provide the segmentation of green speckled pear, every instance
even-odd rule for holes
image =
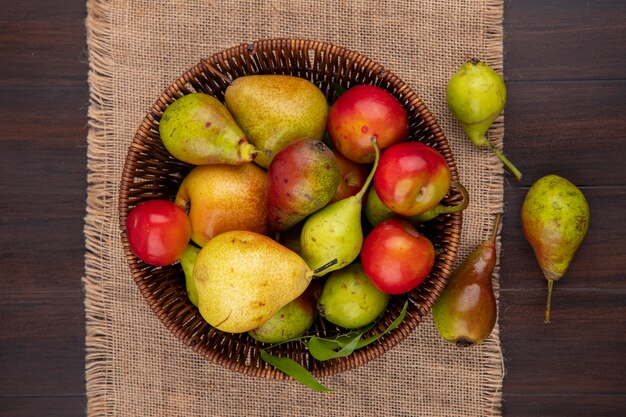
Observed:
[[[314,274],[301,257],[272,239],[263,235],[246,231],[228,231],[213,237],[201,250],[196,261],[193,274],[199,297],[199,310],[204,319],[212,326],[222,331],[234,333],[247,332],[267,321],[283,307],[303,293],[311,281]]]
[[[198,305],[198,294],[195,283],[193,278],[193,274],[194,266],[201,248],[199,248],[191,244],[189,244],[185,250],[180,260],[180,262],[184,272],[186,284],[186,288],[188,296],[193,305],[197,307]]]
[[[336,264],[320,272],[317,276],[321,276],[333,271],[344,267],[356,259],[360,252],[363,242],[363,232],[361,222],[362,199],[371,182],[378,165],[380,155],[380,151],[375,139],[371,138],[375,149],[375,161],[369,176],[361,189],[357,194],[330,204],[308,217],[302,228],[301,237],[301,254],[311,269],[317,270],[327,263],[329,259],[337,259]]]
[[[521,210],[521,224],[523,233],[533,249],[540,267],[545,277],[548,281],[548,300],[546,306],[545,321],[550,322],[550,304],[553,283],[563,277],[567,270],[588,229],[590,214],[589,206],[581,190],[565,178],[555,175],[547,175],[536,181],[529,190],[523,202]]]
[[[325,132],[328,106],[325,96],[318,87],[306,79],[294,76],[266,74],[262,75],[250,75],[237,78],[228,87],[225,93],[225,104],[247,136],[248,140],[260,150],[254,162],[267,169],[275,155],[289,144],[304,137],[322,141]]]
[[[379,290],[371,281],[364,272],[361,264],[356,263],[334,272],[326,279],[318,303],[318,309],[321,315],[328,321],[344,328],[353,329],[365,326],[377,319],[384,311],[391,298],[391,296]]]
[[[487,131],[503,110],[506,102],[506,89],[505,84],[501,76],[485,63],[474,59],[463,64],[448,82],[447,89],[447,100],[449,108],[462,125],[465,132],[475,146],[487,147],[496,154],[511,171],[519,181],[522,177],[521,172],[497,149],[492,146],[486,136]]]
[[[251,337],[260,342],[267,343],[280,343],[303,336],[312,325],[317,317],[318,312],[316,306],[321,286],[313,280],[306,291],[297,298],[286,305],[267,321],[260,326],[248,332]]]
[[[166,149],[176,158],[184,162],[195,165],[220,164],[242,164],[252,161],[257,153],[256,148],[248,142],[243,132],[237,124],[225,106],[214,97],[203,93],[192,93],[175,100],[164,112],[159,124],[160,136]]]

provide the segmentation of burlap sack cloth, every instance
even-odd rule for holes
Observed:
[[[359,368],[322,380],[336,393],[316,393],[292,381],[280,382],[248,377],[207,362],[176,339],[151,312],[134,283],[123,257],[117,215],[118,186],[125,155],[134,133],[151,104],[173,80],[204,57],[240,43],[272,37],[300,37],[328,41],[365,54],[393,71],[416,91],[435,114],[446,133],[460,169],[460,177],[472,195],[471,205],[465,212],[460,260],[489,235],[495,213],[502,210],[503,181],[501,164],[488,152],[471,146],[447,108],[445,98],[445,82],[465,60],[477,56],[502,71],[502,2],[498,0],[415,0],[383,1],[341,0],[241,1],[171,0],[163,1],[89,0],[87,18],[91,98],[88,144],[89,181],[86,224],[86,373],[89,416],[500,416],[501,387],[503,368],[497,328],[483,345],[462,350],[445,343],[438,335],[429,315],[410,337],[389,352]],[[495,144],[502,145],[502,120],[489,134]]]

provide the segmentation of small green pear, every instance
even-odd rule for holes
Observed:
[[[356,194],[331,204],[309,216],[302,227],[301,238],[301,255],[310,267],[315,270],[320,268],[327,263],[329,259],[338,259],[336,264],[320,272],[318,276],[324,275],[332,271],[340,269],[354,261],[359,254],[363,243],[363,232],[361,222],[361,214],[363,197],[371,182],[380,158],[380,151],[375,138],[371,138],[375,149],[375,162],[367,179],[360,191]]]
[[[393,218],[401,217],[400,216],[387,207],[381,200],[375,190],[374,186],[370,186],[366,197],[364,209],[366,217],[372,226],[375,226],[384,221]]]
[[[260,326],[248,332],[251,337],[258,341],[265,343],[280,343],[303,336],[312,325],[317,317],[317,310],[316,306],[318,294],[316,294],[319,286],[313,280],[306,291],[297,298],[286,305],[267,321]]]
[[[260,150],[254,162],[267,169],[274,156],[289,144],[304,137],[322,141],[326,128],[328,106],[325,96],[315,84],[303,78],[285,75],[260,74],[243,76],[235,79],[227,88],[225,94],[225,104],[241,128],[246,134],[249,141]]]
[[[195,245],[189,244],[185,250],[180,260],[181,265],[183,269],[185,277],[186,287],[188,297],[194,306],[198,307],[198,294],[193,276],[194,266],[201,248],[196,247]]]
[[[199,310],[204,319],[212,326],[222,331],[233,333],[247,332],[258,327],[277,313],[280,309],[303,293],[309,285],[314,273],[300,256],[266,236],[251,231],[228,231],[215,236],[205,244],[197,258],[193,274],[199,297]]]
[[[195,165],[203,165],[219,163],[230,164],[241,164],[252,161],[257,153],[256,148],[248,142],[243,132],[237,124],[225,106],[214,97],[203,93],[194,93],[180,97],[168,106],[162,115],[159,125],[160,136],[166,149],[176,158],[184,162]]]
[[[449,108],[462,125],[465,132],[474,145],[481,147],[486,147],[496,154],[511,171],[519,181],[522,177],[521,172],[496,148],[492,146],[486,136],[487,131],[505,107],[506,97],[506,89],[505,84],[501,76],[485,63],[477,59],[473,59],[463,64],[448,82],[447,89],[447,100]]]
[[[328,321],[344,328],[353,329],[362,327],[376,320],[384,311],[389,301],[391,296],[379,290],[371,281],[364,272],[361,264],[352,264],[342,269],[335,271],[329,275],[324,284],[318,303],[318,309],[321,315]]]
[[[586,198],[579,188],[566,179],[557,175],[548,175],[539,179],[532,185],[524,199],[521,210],[521,224],[523,233],[533,249],[540,267],[548,283],[548,300],[546,305],[545,318],[546,323],[550,321],[550,306],[553,283],[563,277],[568,269],[575,254],[582,242],[587,232],[590,219],[590,211]]]

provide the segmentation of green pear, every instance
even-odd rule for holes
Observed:
[[[318,303],[318,309],[321,315],[328,321],[344,328],[354,329],[362,327],[376,320],[384,311],[389,301],[391,296],[378,290],[364,272],[361,264],[352,264],[344,268],[331,273],[324,284]]]
[[[363,232],[361,222],[361,214],[363,197],[371,182],[379,162],[380,152],[376,139],[372,138],[375,151],[375,162],[368,177],[360,190],[356,195],[345,198],[329,205],[309,216],[302,227],[301,238],[301,255],[310,267],[315,270],[320,268],[327,263],[329,259],[337,259],[336,264],[320,272],[319,277],[332,271],[340,269],[354,261],[359,254],[363,243]]]
[[[449,108],[461,124],[466,134],[474,145],[481,147],[486,147],[496,154],[511,171],[519,181],[522,177],[521,172],[496,148],[492,146],[486,136],[487,131],[503,110],[506,102],[506,89],[505,84],[501,76],[485,63],[474,59],[463,64],[448,82],[447,89],[447,100]]]
[[[315,282],[311,283],[305,292],[297,298],[286,305],[267,321],[260,326],[248,332],[251,337],[258,341],[265,343],[280,343],[303,336],[312,325],[317,317],[317,310],[316,306],[318,294],[315,294],[318,286]]]
[[[289,144],[303,137],[322,140],[325,132],[328,106],[325,96],[317,86],[305,79],[293,76],[263,74],[265,75],[250,75],[237,78],[227,88],[225,94],[225,104],[249,140],[260,151],[254,162],[267,169],[275,155]]]
[[[548,300],[546,306],[545,321],[550,322],[550,305],[553,283],[564,276],[585,236],[589,225],[590,215],[589,206],[581,190],[565,178],[555,175],[548,175],[539,179],[532,185],[524,199],[521,210],[521,222],[523,234],[533,249],[540,267],[548,283]]]
[[[375,188],[371,186],[368,191],[365,202],[364,210],[366,217],[372,226],[375,226],[384,221],[393,218],[401,217],[400,216],[387,207],[382,201],[376,192]]]
[[[222,331],[234,333],[247,332],[258,327],[268,320],[287,304],[302,294],[309,285],[314,273],[300,256],[268,237],[254,232],[244,231],[229,231],[215,236],[205,244],[197,258],[193,274],[199,297],[199,310],[204,319],[212,326]]]
[[[185,250],[180,260],[181,265],[185,276],[186,288],[188,296],[193,305],[197,307],[198,305],[198,295],[195,283],[193,277],[193,271],[196,260],[201,249],[191,244],[189,244]]]
[[[258,152],[247,140],[243,132],[237,124],[225,106],[214,97],[203,93],[193,93],[181,97],[168,106],[162,115],[159,125],[159,133],[165,147],[174,157],[184,162],[195,165],[203,165],[219,163],[230,164],[240,164],[252,161]]]

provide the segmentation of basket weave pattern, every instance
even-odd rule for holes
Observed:
[[[208,93],[223,101],[225,91],[232,79],[251,74],[286,74],[308,79],[320,88],[330,104],[337,97],[331,81],[347,88],[359,84],[372,84],[384,88],[398,98],[408,111],[410,139],[420,141],[436,148],[449,163],[453,180],[458,180],[458,171],[446,138],[435,118],[415,92],[390,71],[363,55],[328,43],[299,39],[272,39],[237,46],[204,59],[173,82],[154,103],[139,127],[128,150],[120,185],[119,216],[122,229],[130,210],[143,201],[156,198],[173,199],[184,176],[194,167],[172,157],[164,147],[159,136],[158,123],[166,107],[181,96],[194,92]],[[260,360],[259,348],[268,347],[252,339],[247,333],[237,334],[224,333],[207,324],[187,297],[183,271],[179,264],[163,267],[152,267],[138,260],[130,249],[123,229],[122,238],[127,261],[138,288],[155,314],[182,342],[207,359],[232,370],[266,378],[282,379],[286,376]],[[366,336],[382,333],[399,315],[405,302],[409,302],[407,315],[399,327],[374,343],[346,357],[321,362],[314,359],[301,342],[286,343],[272,349],[271,354],[293,358],[316,376],[327,376],[357,367],[379,356],[403,340],[420,322],[444,288],[455,261],[461,235],[462,213],[452,213],[438,218],[421,226],[420,231],[430,238],[437,250],[436,265],[427,280],[410,293],[393,297],[383,316]],[[309,332],[322,336],[337,334],[341,329],[319,318]],[[462,197],[455,189],[444,199],[447,205],[459,205]]]

